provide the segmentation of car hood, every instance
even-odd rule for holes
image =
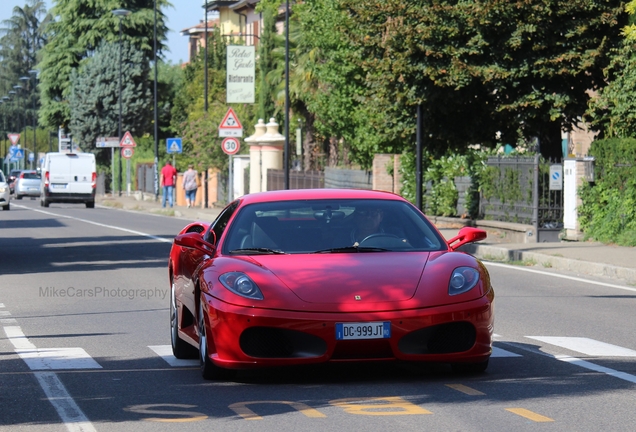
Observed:
[[[429,256],[428,252],[375,252],[371,253],[349,253],[298,255],[252,256],[253,260],[270,271],[300,299],[309,303],[336,304],[351,304],[404,301],[412,298],[416,291],[423,271]]]

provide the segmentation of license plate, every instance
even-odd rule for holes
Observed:
[[[54,189],[64,189],[66,188],[66,184],[51,184],[51,188]]]
[[[348,340],[371,339],[391,338],[391,329],[390,322],[360,322],[356,323],[336,323],[336,340]]]
[[[31,191],[36,191],[39,189],[35,187],[29,187],[28,190]]]

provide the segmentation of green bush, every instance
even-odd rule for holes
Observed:
[[[584,184],[580,189],[579,193],[583,204],[578,208],[579,222],[586,239],[592,239],[605,243],[613,243],[624,246],[636,246],[636,139],[628,138],[615,138],[594,141],[588,153],[595,157],[595,182],[591,184]]]
[[[479,202],[478,197],[479,179],[482,171],[486,168],[485,161],[488,157],[486,152],[469,149],[467,153],[461,155],[449,153],[441,157],[435,157],[426,151],[423,156],[423,183],[428,186],[428,190],[423,190],[422,202],[427,214],[434,216],[457,216],[457,209],[458,193],[454,182],[454,178],[467,176],[473,179],[472,184],[466,195],[466,207],[471,218],[477,218]],[[400,164],[400,169],[402,176],[402,182],[401,195],[412,202],[416,202],[416,157],[412,152],[407,152],[401,155]]]

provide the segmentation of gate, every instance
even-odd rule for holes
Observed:
[[[480,196],[480,214],[483,219],[533,225],[537,234],[537,242],[550,242],[559,241],[559,235],[563,227],[563,203],[562,174],[560,179],[561,189],[550,189],[551,184],[559,183],[550,180],[550,166],[556,164],[541,158],[537,155],[533,157],[489,157],[487,163],[488,167],[488,184],[482,181],[482,186]]]

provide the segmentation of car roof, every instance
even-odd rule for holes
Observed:
[[[317,189],[302,189],[284,190],[261,192],[244,195],[240,199],[244,205],[253,203],[298,200],[333,199],[374,199],[385,200],[406,201],[403,197],[389,192],[383,191],[355,189],[342,189],[321,188]]]

